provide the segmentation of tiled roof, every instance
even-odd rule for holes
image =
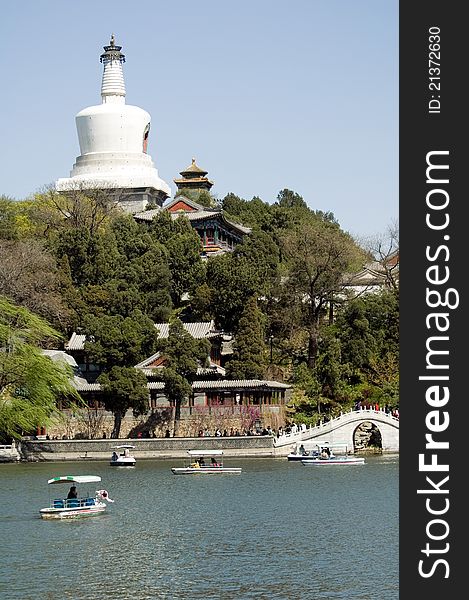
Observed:
[[[179,211],[171,213],[173,219],[177,218],[181,215],[187,217],[189,221],[195,221],[202,220],[216,216],[221,214],[220,210],[216,209],[201,209],[203,210],[185,211]]]
[[[196,210],[189,212],[180,212],[171,213],[173,218],[177,218],[181,214],[186,217],[187,217],[190,222],[202,221],[209,218],[218,217],[223,221],[242,233],[247,234],[251,233],[252,229],[229,220],[224,216],[223,212],[219,209],[202,208],[201,210]]]
[[[150,382],[148,383],[147,384],[147,388],[150,390],[164,390],[164,383],[162,382]]]
[[[194,390],[201,389],[250,389],[254,388],[275,389],[281,389],[285,390],[291,388],[290,385],[274,381],[262,380],[221,380],[217,381],[195,381],[192,386]]]
[[[211,375],[215,373],[219,375],[224,376],[226,375],[226,369],[216,364],[211,362],[209,367],[199,367],[197,370],[197,375],[201,376],[204,375]]]
[[[77,391],[81,392],[100,391],[102,386],[98,383],[89,383],[77,382],[75,385]]]
[[[160,357],[160,353],[158,352],[136,365],[134,367],[140,369],[147,377],[155,374],[155,371],[159,370],[163,368],[163,366],[149,367],[153,362]],[[199,367],[197,370],[197,374],[201,376],[204,375],[209,375],[215,373],[224,377],[227,371],[222,367],[212,362],[211,361],[209,367]]]
[[[159,214],[162,210],[166,210],[179,201],[183,201],[195,208],[191,211],[178,211],[170,213],[173,220],[177,219],[180,215],[187,217],[189,221],[193,222],[202,221],[209,218],[218,217],[225,222],[242,233],[247,234],[251,233],[252,229],[229,220],[225,217],[222,210],[218,208],[212,208],[204,207],[182,196],[178,196],[162,209],[158,208],[133,214],[133,218],[139,221],[152,221],[154,217]]]
[[[192,386],[193,391],[208,389],[232,389],[237,390],[262,388],[268,390],[272,389],[285,390],[292,387],[289,385],[273,381],[259,380],[220,380],[218,381],[195,381]],[[99,383],[81,383],[76,384],[77,390],[87,392],[98,391],[102,388]],[[164,382],[148,382],[146,387],[150,390],[164,390]]]
[[[235,228],[239,230],[243,233],[247,234],[251,233],[252,229],[252,228],[235,223],[229,220],[224,217],[224,220],[228,223]]]
[[[196,158],[193,158],[191,164],[184,170],[179,173],[183,175],[186,173],[197,173],[201,175],[205,175],[209,172],[202,169],[196,164],[195,159]]]
[[[193,183],[201,183],[210,184],[210,188],[213,186],[214,182],[203,176],[197,177],[199,176],[188,176],[181,178],[177,179],[177,178],[173,180],[176,185],[181,189],[185,187],[188,188],[189,186],[194,187]],[[187,174],[187,172],[184,173]]]
[[[189,206],[195,210],[203,210],[204,206],[187,197],[181,194],[171,200],[166,202],[163,206],[163,210],[169,210],[175,205],[181,202]]]
[[[70,339],[66,344],[65,342],[65,349],[68,350],[83,350],[86,337],[84,334],[78,334],[74,332],[73,333]]]
[[[214,321],[212,320],[208,322],[183,323],[184,328],[193,338],[198,339],[213,337],[221,334],[217,330],[216,332]],[[158,338],[167,338],[169,334],[169,323],[156,323],[155,326],[159,332]]]
[[[219,336],[220,332],[215,329],[214,320],[207,322],[183,323],[184,328],[190,335],[196,339],[209,338]],[[83,350],[86,337],[84,334],[77,334],[74,331],[70,339],[65,345],[65,350]],[[157,328],[159,332],[158,338],[167,338],[169,331],[169,323],[155,323],[155,328]],[[135,366],[140,367],[146,366],[145,363],[157,357],[157,354],[156,354]]]
[[[134,219],[141,221],[152,221],[154,217],[160,213],[161,209],[160,208],[156,208],[151,210],[145,211],[139,213],[135,213],[133,216]]]
[[[73,367],[79,367],[74,357],[67,353],[63,351],[53,349],[55,350],[42,350],[41,353],[46,356],[50,358],[54,361],[62,361],[68,364]]]
[[[172,219],[174,220],[180,217],[181,215],[187,217],[190,221],[194,221],[206,219],[222,213],[217,209],[206,209],[202,207],[200,209],[196,209],[192,211],[183,211],[183,210],[170,213]],[[139,221],[152,221],[154,217],[161,213],[161,209],[159,208],[133,214],[133,218]]]
[[[217,375],[226,376],[226,370],[222,367],[214,364],[209,367],[199,367],[197,370],[197,375],[201,376],[206,375],[213,375],[215,372]],[[139,368],[144,374],[146,376],[150,376],[155,375],[155,371],[163,367],[157,367],[153,369],[151,368]]]

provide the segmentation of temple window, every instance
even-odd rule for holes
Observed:
[[[143,153],[147,153],[148,141],[149,132],[150,128],[150,124],[147,124],[144,131],[143,140]]]

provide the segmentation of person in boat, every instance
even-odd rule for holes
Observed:
[[[299,454],[303,456],[307,454],[306,453],[305,448],[303,444],[301,444],[299,450]]]
[[[201,465],[201,467],[205,466],[205,461],[203,457],[200,457],[198,461],[200,467]]]
[[[329,459],[330,457],[330,453],[329,448],[325,447],[323,447],[321,453],[321,458],[324,459]]]
[[[118,454],[114,451],[113,450],[112,459],[114,461],[116,461],[118,458]]]
[[[216,467],[220,466],[217,461],[216,461],[214,457],[212,457],[211,460],[211,465],[212,467]]]
[[[77,491],[76,486],[71,486],[67,496],[67,499],[74,499],[78,497],[77,495]]]

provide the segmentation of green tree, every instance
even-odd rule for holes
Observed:
[[[101,386],[105,408],[114,414],[114,424],[111,436],[113,439],[119,438],[122,421],[127,411],[132,408],[134,416],[137,417],[147,412],[149,407],[149,397],[146,377],[142,372],[134,368],[113,366],[108,373],[103,373],[98,377],[97,381]]]
[[[100,366],[103,370],[108,371],[114,366],[131,367],[155,352],[157,340],[157,331],[152,321],[139,310],[135,310],[130,316],[125,318],[119,315],[113,316],[106,315],[97,317],[91,316],[86,317],[84,325],[84,332],[86,336],[85,349],[91,361]]]
[[[183,215],[173,220],[171,213],[163,211],[153,219],[150,229],[150,234],[166,248],[170,273],[170,292],[174,308],[180,308],[183,303],[182,298],[185,293],[191,293],[204,282],[205,270],[200,256],[201,244],[198,234],[192,227],[188,219]]]
[[[263,295],[269,295],[273,287],[277,282],[280,274],[279,269],[279,248],[270,234],[259,229],[254,229],[250,235],[245,237],[241,243],[237,245],[233,253],[235,257],[241,257],[245,258],[248,266],[255,275],[260,283],[260,290]]]
[[[394,407],[398,405],[399,391],[399,302],[398,292],[385,290],[379,293],[371,293],[353,299],[346,304],[337,316],[334,329],[341,346],[343,379],[346,384],[356,388],[356,396],[360,399]]]
[[[107,231],[92,233],[85,226],[69,229],[63,229],[58,232],[51,246],[58,259],[67,255],[72,279],[75,285],[99,285],[114,277],[119,258],[116,240],[112,231]]]
[[[321,386],[312,370],[303,362],[294,368],[292,375],[291,382],[293,385],[293,391],[290,406],[295,410],[294,421],[305,423],[315,426],[319,420],[321,412]]]
[[[217,326],[229,332],[235,332],[247,301],[252,296],[259,296],[265,286],[265,282],[261,276],[262,271],[255,269],[249,257],[228,253],[223,255],[212,257],[207,263],[207,283],[212,290],[211,295],[212,301],[211,306]]]
[[[16,201],[6,196],[2,195],[0,197],[0,239],[7,240],[19,240],[28,238],[32,235],[34,228],[28,216],[28,210],[29,204],[24,201]]]
[[[277,202],[280,207],[307,210],[309,210],[305,201],[302,196],[291,190],[285,188],[281,191],[279,193],[277,197]]]
[[[99,315],[120,315],[127,318],[133,310],[138,309],[154,320],[164,321],[168,318],[171,308],[170,285],[170,272],[168,262],[168,254],[163,245],[152,237],[147,230],[138,225],[129,215],[122,215],[112,221],[109,231],[106,235],[98,234],[102,241],[108,240],[109,265],[100,267],[102,252],[90,257],[91,264],[84,263],[84,267],[89,273],[80,285],[80,296],[84,305],[80,310],[81,315],[88,313]],[[79,257],[77,264],[87,259]],[[82,247],[86,248],[89,244],[86,240]]]
[[[230,192],[222,199],[221,206],[227,217],[236,222],[248,226],[268,231],[272,231],[272,208],[268,203],[264,202],[257,196],[248,201],[241,198]]]
[[[57,407],[57,400],[68,399],[80,400],[73,383],[71,369],[64,363],[57,363],[41,353],[40,344],[57,342],[61,335],[44,320],[26,309],[15,305],[4,296],[0,296],[0,439],[19,438],[24,432],[30,433],[40,426],[46,426],[59,419],[61,414]]]
[[[236,337],[235,337],[233,358],[226,365],[228,376],[233,379],[260,379],[264,377],[266,366],[266,347],[264,339],[265,323],[265,318],[261,311],[258,307],[256,297],[250,297],[240,319]]]
[[[303,222],[292,230],[285,233],[282,237],[282,245],[286,266],[286,283],[282,286],[281,294],[287,297],[290,304],[299,308],[302,316],[302,325],[308,334],[307,360],[309,368],[314,369],[316,364],[320,334],[321,319],[325,316],[332,294],[342,289],[342,279],[345,272],[357,269],[364,254],[348,234],[344,233],[335,225],[317,220]]]
[[[399,344],[399,314],[398,295],[394,292],[385,291],[378,293],[367,294],[350,300],[338,314],[336,320],[337,335],[341,342],[342,362],[350,365],[352,370],[367,370],[372,362],[383,358],[388,354],[393,354],[398,360]]]
[[[165,395],[172,406],[174,406],[173,431],[173,437],[177,437],[179,430],[181,407],[182,403],[188,399],[192,392],[192,387],[190,382],[183,376],[177,372],[174,368],[167,367],[163,369],[161,377],[164,384]]]
[[[213,298],[215,291],[206,283],[204,283],[195,289],[190,299],[190,305],[185,313],[188,319],[195,322],[198,321],[210,321],[215,317],[212,308]]]
[[[210,342],[206,339],[195,339],[185,330],[182,322],[176,318],[170,323],[168,337],[159,341],[159,349],[165,360],[165,366],[162,371],[162,378],[165,383],[165,393],[175,409],[174,413],[173,436],[177,436],[179,427],[181,405],[189,396],[192,391],[192,384],[196,377],[199,366],[207,366],[210,349]]]

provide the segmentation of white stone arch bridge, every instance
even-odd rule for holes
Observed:
[[[355,432],[362,423],[370,423],[376,427],[380,433],[383,452],[399,452],[399,419],[382,410],[368,409],[352,410],[317,426],[308,428],[304,426],[291,433],[281,435],[274,440],[275,455],[280,456],[287,456],[295,445],[307,442],[310,444],[328,441],[331,444],[346,444],[350,452],[355,452]]]

